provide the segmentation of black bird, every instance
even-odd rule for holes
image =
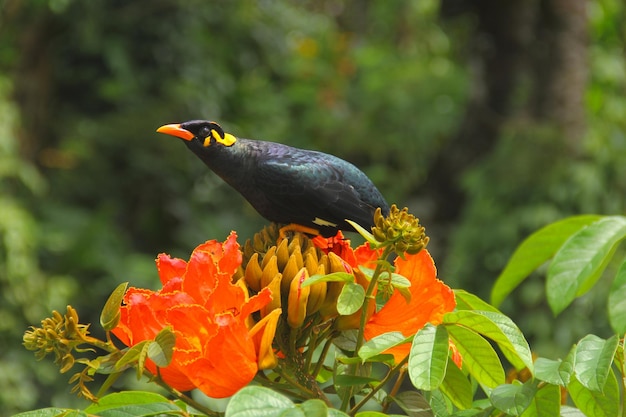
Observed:
[[[338,230],[355,230],[344,219],[349,219],[366,228],[373,226],[373,214],[379,206],[385,216],[389,213],[389,207],[382,195],[368,177],[355,166],[335,156],[315,151],[300,149],[277,143],[239,138],[227,133],[214,121],[194,120],[178,124],[169,124],[160,127],[157,132],[172,135],[182,139],[188,148],[192,151],[214,172],[234,188],[265,218],[276,223],[289,225],[285,230],[296,230],[315,235],[320,234],[324,237],[334,236]]]

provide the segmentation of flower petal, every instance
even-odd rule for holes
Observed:
[[[327,254],[331,252],[335,253],[352,267],[358,266],[354,251],[351,246],[350,240],[345,238],[342,231],[338,231],[335,237],[325,238],[319,235],[312,239],[313,244]]]
[[[211,397],[225,397],[231,395],[250,382],[258,370],[258,365],[271,366],[273,357],[272,344],[280,311],[270,314],[255,325],[251,315],[265,306],[273,299],[270,289],[264,289],[252,298],[248,296],[247,288],[232,282],[232,276],[241,264],[242,255],[236,239],[236,233],[232,232],[225,242],[208,241],[195,248],[188,262],[163,254],[159,255],[156,261],[163,288],[159,291],[131,288],[125,294],[120,321],[113,332],[126,346],[132,346],[144,340],[152,340],[165,326],[171,326],[176,337],[176,342],[171,363],[166,367],[158,369],[152,361],[146,360],[146,368],[163,379],[167,384],[179,390],[184,391],[197,387]],[[253,326],[255,338],[250,334],[248,326]]]
[[[177,258],[172,258],[168,255],[163,253],[158,255],[156,262],[157,268],[162,285],[164,286],[171,280],[175,278],[179,278],[183,276],[186,270],[187,262],[181,259]]]
[[[227,274],[231,276],[235,273],[242,262],[242,253],[240,249],[240,246],[237,241],[237,236],[236,232],[232,231],[229,236],[223,244],[223,255],[219,261],[219,268],[220,272]]]
[[[165,295],[149,290],[130,287],[124,297],[124,304],[120,310],[120,321],[117,327],[112,330],[113,334],[121,340],[126,346],[131,346],[144,340],[152,340],[167,324],[165,317],[165,310],[175,305],[188,303],[192,300],[187,294],[180,292]]]
[[[157,367],[150,359],[146,360],[146,368],[154,375],[159,375],[160,377],[167,385],[180,391],[189,391],[195,388],[195,384],[189,379],[183,370],[177,365],[180,361],[179,356],[181,353],[174,351],[171,364],[166,367],[157,369]]]
[[[182,286],[183,291],[189,294],[195,299],[197,304],[204,305],[206,301],[217,286],[218,276],[218,271],[217,266],[213,259],[210,252],[205,249],[207,245],[216,241],[211,241],[199,246],[194,250],[188,263]]]
[[[236,233],[232,232],[223,244],[213,240],[205,242],[194,249],[185,274],[183,289],[194,297],[198,304],[205,305],[215,314],[227,310],[239,308],[246,298],[245,294],[241,289],[232,283],[232,276],[241,264],[242,256],[236,238]]]
[[[277,359],[274,353],[272,345],[278,323],[282,310],[280,309],[273,310],[257,323],[249,332],[254,344],[257,357],[257,361],[259,369],[269,369],[275,367],[277,363]]]
[[[434,263],[427,250],[422,250],[417,255],[406,255],[406,259],[396,258],[396,273],[404,276],[411,281],[410,291],[412,296],[409,304],[401,294],[395,292],[383,307],[378,312],[374,313],[366,325],[364,334],[367,340],[384,333],[394,331],[400,331],[406,336],[414,334],[427,323],[439,324],[444,314],[454,309],[456,304],[452,290],[440,280],[436,279],[436,271]],[[386,351],[395,355],[397,361],[407,355],[411,345],[406,344]]]
[[[250,314],[259,310],[268,304],[269,304],[273,296],[271,289],[267,287],[262,289],[259,293],[252,297],[251,297],[242,305],[241,310],[242,319],[246,319]]]
[[[173,309],[168,316],[172,322],[175,330],[184,330],[184,338],[179,345],[177,340],[176,351],[180,354],[177,359],[177,365],[193,383],[200,390],[210,397],[221,398],[230,396],[250,382],[258,370],[256,350],[245,323],[228,313],[218,316],[215,323],[195,321],[194,325],[183,325],[188,316],[199,318],[203,315],[203,310],[202,306],[190,306],[185,308]]]
[[[354,254],[356,261],[356,265],[358,265],[373,269],[376,267],[376,262],[382,254],[382,249],[372,249],[369,243],[366,242],[358,247],[354,252]]]

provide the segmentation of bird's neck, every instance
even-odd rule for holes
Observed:
[[[254,153],[249,150],[252,141],[244,139],[238,139],[233,145],[228,147],[217,144],[212,144],[208,147],[204,147],[199,142],[193,141],[186,141],[185,144],[214,172],[226,181],[230,183],[238,178],[245,176],[247,166],[254,165],[255,157]]]

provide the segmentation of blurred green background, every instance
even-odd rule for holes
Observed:
[[[164,0],[139,1],[101,0],[3,0],[0,11],[0,415],[47,405],[84,406],[84,402],[70,395],[66,379],[49,360],[38,362],[20,345],[24,329],[71,303],[98,336],[98,314],[110,291],[120,282],[154,288],[159,284],[153,260],[160,251],[185,258],[196,245],[208,239],[224,239],[232,228],[238,231],[241,243],[266,223],[239,195],[210,172],[178,141],[154,132],[162,124],[198,118],[215,120],[236,136],[270,140],[335,154],[358,165],[374,180],[390,203],[408,207],[426,226],[442,280],[487,298],[493,282],[520,240],[546,223],[577,213],[624,214],[626,191],[626,9],[622,0],[535,0],[511,2],[496,0],[417,0],[413,1],[337,0],[272,0],[244,1]],[[564,356],[569,345],[586,333],[609,334],[601,286],[554,319],[545,305],[542,276],[536,276],[517,290],[501,308],[515,319],[541,356]]]

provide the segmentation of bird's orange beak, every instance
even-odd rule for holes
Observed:
[[[194,138],[194,134],[193,134],[187,130],[183,129],[180,124],[168,124],[160,127],[156,130],[156,132],[170,135],[178,137],[184,140],[190,141]]]

